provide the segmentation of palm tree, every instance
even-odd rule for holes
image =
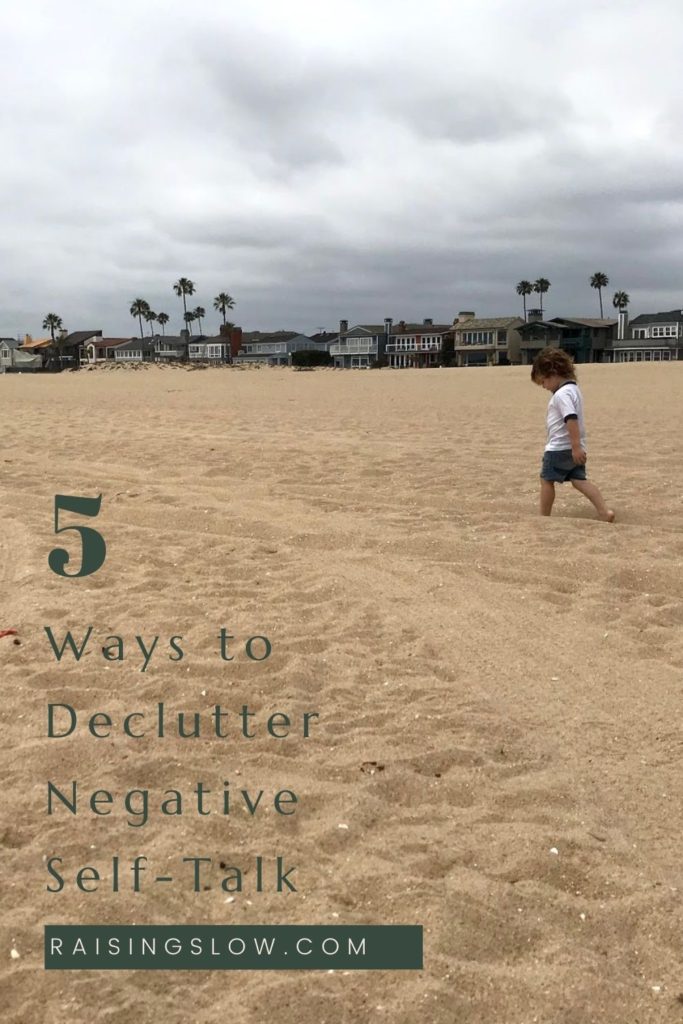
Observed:
[[[184,321],[189,331],[190,336],[192,336],[192,323],[196,318],[194,312],[184,312]]]
[[[169,316],[164,312],[160,312],[156,317],[157,322],[161,325],[162,333],[165,337],[165,326],[169,321]]]
[[[45,317],[41,327],[45,330],[50,330],[51,335],[51,339],[54,345],[55,339],[55,330],[61,330],[63,326],[61,317],[53,313],[48,313]]]
[[[234,299],[227,293],[221,291],[213,300],[214,309],[221,312],[223,317],[223,325],[226,326],[226,310],[234,308]]]
[[[627,307],[630,302],[630,296],[624,291],[615,291],[613,299],[613,306],[620,312]]]
[[[206,314],[206,310],[202,307],[198,305],[193,312],[194,318],[198,320],[199,324],[199,331],[200,337],[202,334],[202,325],[201,320]]]
[[[177,296],[182,297],[184,312],[184,319],[186,323],[190,323],[187,317],[186,296],[194,294],[195,290],[194,282],[186,278],[182,277],[173,285],[173,290]]]
[[[143,315],[145,320],[152,325],[157,321],[157,314],[149,308]],[[154,335],[153,326],[150,326],[150,334],[152,338]]]
[[[130,310],[130,315],[134,317],[138,317],[140,326],[140,333],[142,339],[144,337],[142,323],[142,319],[150,309],[149,303],[141,298],[137,298],[131,303]]]
[[[532,293],[534,289],[533,284],[527,280],[522,280],[517,284],[516,289],[517,294],[523,297],[524,320],[526,321],[527,317],[526,304],[526,297]]]
[[[601,290],[609,284],[609,279],[603,272],[596,272],[591,276],[590,283],[591,287],[598,290],[600,309],[600,315],[601,319],[604,318]]]
[[[540,278],[533,283],[533,291],[540,295],[540,304],[541,318],[543,314],[543,295],[550,289],[551,284],[546,278]]]

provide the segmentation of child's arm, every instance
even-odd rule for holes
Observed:
[[[572,456],[575,464],[584,465],[587,458],[587,454],[581,446],[578,419],[575,417],[570,417],[566,419],[566,425],[571,443],[572,451]]]

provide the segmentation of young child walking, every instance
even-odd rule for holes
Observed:
[[[582,395],[577,383],[573,362],[567,353],[560,349],[549,347],[540,351],[534,360],[531,373],[532,381],[551,393],[546,416],[547,438],[541,469],[540,515],[550,516],[555,496],[555,483],[563,483],[567,480],[593,504],[601,521],[614,522],[614,512],[608,508],[597,486],[586,479],[585,465],[587,457]]]

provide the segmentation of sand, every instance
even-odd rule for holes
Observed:
[[[306,1024],[387,1021],[397,1024],[570,1024],[677,1021],[683,1016],[680,771],[683,640],[682,364],[580,367],[589,431],[589,474],[618,513],[615,526],[596,522],[591,506],[569,486],[560,487],[552,519],[536,515],[547,394],[530,384],[528,368],[409,371],[182,370],[166,368],[0,377],[2,499],[0,628],[18,628],[21,644],[1,638],[3,783],[1,975],[3,1022]],[[69,923],[416,923],[425,926],[425,969],[420,972],[78,972],[42,970],[42,926]],[[45,857],[60,854],[72,877],[76,867],[144,853],[163,865],[181,850],[232,861],[281,852],[298,866],[296,894],[243,892],[226,904],[215,870],[199,894],[179,889],[48,893]],[[296,815],[184,815],[130,828],[119,803],[108,817],[45,813],[47,778],[122,793],[134,786],[190,788],[199,779],[272,793],[290,787],[299,797]],[[83,715],[153,709],[161,699],[170,711],[252,707],[260,715],[290,712],[300,732],[278,743],[262,733],[252,739],[94,738],[82,729],[60,741],[45,738],[47,702],[68,702]],[[96,525],[108,541],[106,564],[92,577],[63,581],[48,569],[56,494],[104,495]],[[94,641],[79,663],[54,660],[43,626],[125,638],[125,661],[107,664]],[[243,643],[255,633],[269,637],[273,653],[263,664],[247,659]],[[162,638],[145,673],[134,634]],[[234,635],[234,662],[216,656],[219,627]],[[170,662],[167,639],[181,633],[186,659]],[[321,715],[308,740],[301,739],[301,717],[307,710]]]

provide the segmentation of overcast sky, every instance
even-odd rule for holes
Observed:
[[[170,287],[182,275],[197,283],[193,302],[208,309],[219,290],[235,296],[232,318],[246,329],[333,329],[343,317],[352,323],[423,319],[450,322],[461,308],[491,315],[515,314],[522,306],[513,288],[521,278],[548,277],[547,315],[598,315],[598,301],[587,280],[597,269],[608,273],[607,308],[617,287],[631,294],[631,314],[683,307],[683,135],[681,131],[683,6],[679,0],[351,0],[253,0],[248,4],[231,0],[27,0],[4,6],[0,27],[1,335],[40,335],[44,314],[56,311],[70,330],[102,328],[106,336],[129,336],[138,330],[128,308],[136,296],[171,316],[168,332],[180,329],[181,304]],[[214,331],[220,318],[211,311],[204,328]]]

